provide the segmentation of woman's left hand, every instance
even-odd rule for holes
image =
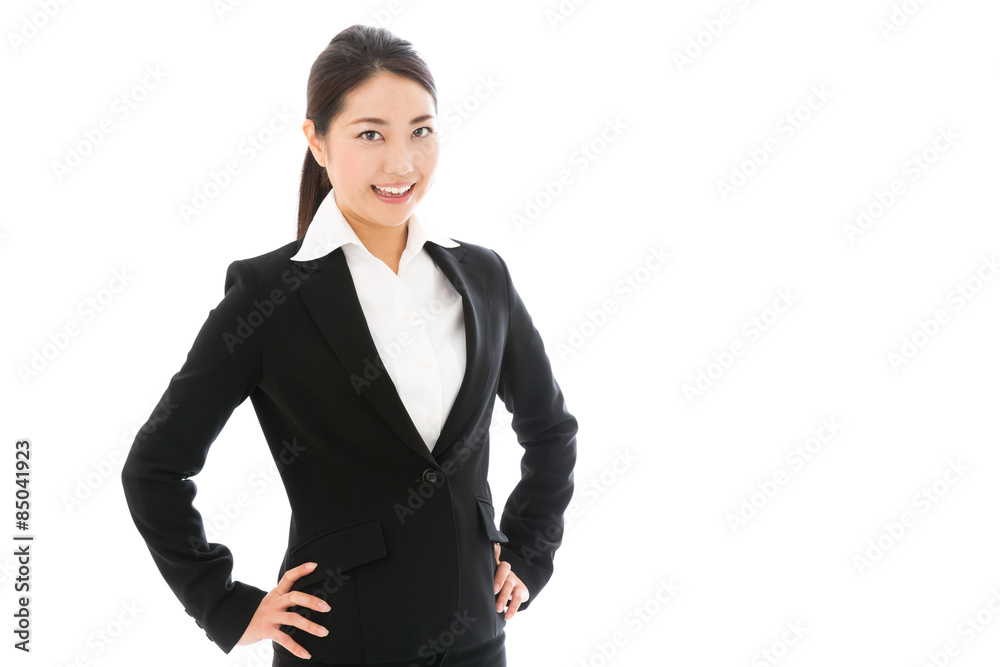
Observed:
[[[514,617],[520,604],[528,600],[530,595],[526,586],[512,571],[509,563],[505,561],[501,562],[500,557],[501,550],[499,543],[494,542],[495,556],[498,567],[496,571],[494,583],[494,592],[498,595],[496,612],[502,612],[506,606],[508,608],[504,619],[508,620]]]

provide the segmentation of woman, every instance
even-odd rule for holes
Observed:
[[[382,29],[357,25],[340,32],[317,59],[309,75],[305,133],[309,145],[301,178],[298,239],[278,249],[228,266],[224,299],[210,312],[185,361],[134,442],[121,474],[130,511],[159,569],[188,612],[224,652],[265,639],[274,641],[274,665],[311,664],[505,666],[505,622],[529,605],[551,576],[554,551],[561,545],[564,513],[572,495],[577,423],[567,410],[542,344],[502,259],[490,249],[445,238],[425,226],[413,212],[432,184],[437,159],[436,88],[426,65],[410,44]],[[276,586],[270,592],[232,579],[233,556],[226,546],[207,541],[189,477],[202,470],[209,448],[234,409],[249,396],[289,497],[292,513],[288,544]],[[521,478],[504,507],[498,531],[487,476],[490,420],[496,395],[513,415],[512,425],[524,449]]]

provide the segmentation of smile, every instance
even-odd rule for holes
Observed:
[[[403,187],[385,187],[376,185],[372,185],[372,188],[379,194],[390,197],[397,196],[404,196],[410,192],[414,184],[412,183]]]

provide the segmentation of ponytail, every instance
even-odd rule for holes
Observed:
[[[301,239],[304,235],[316,212],[321,204],[332,188],[326,169],[317,162],[309,149],[307,148],[303,165],[300,185],[297,232],[297,239]]]

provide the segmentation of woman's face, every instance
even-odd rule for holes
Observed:
[[[344,108],[331,124],[324,143],[315,137],[311,119],[303,124],[312,151],[318,162],[326,167],[338,206],[357,231],[359,225],[371,232],[405,223],[431,186],[438,157],[438,137],[435,131],[434,99],[424,87],[412,80],[389,72],[382,72],[349,93]]]

